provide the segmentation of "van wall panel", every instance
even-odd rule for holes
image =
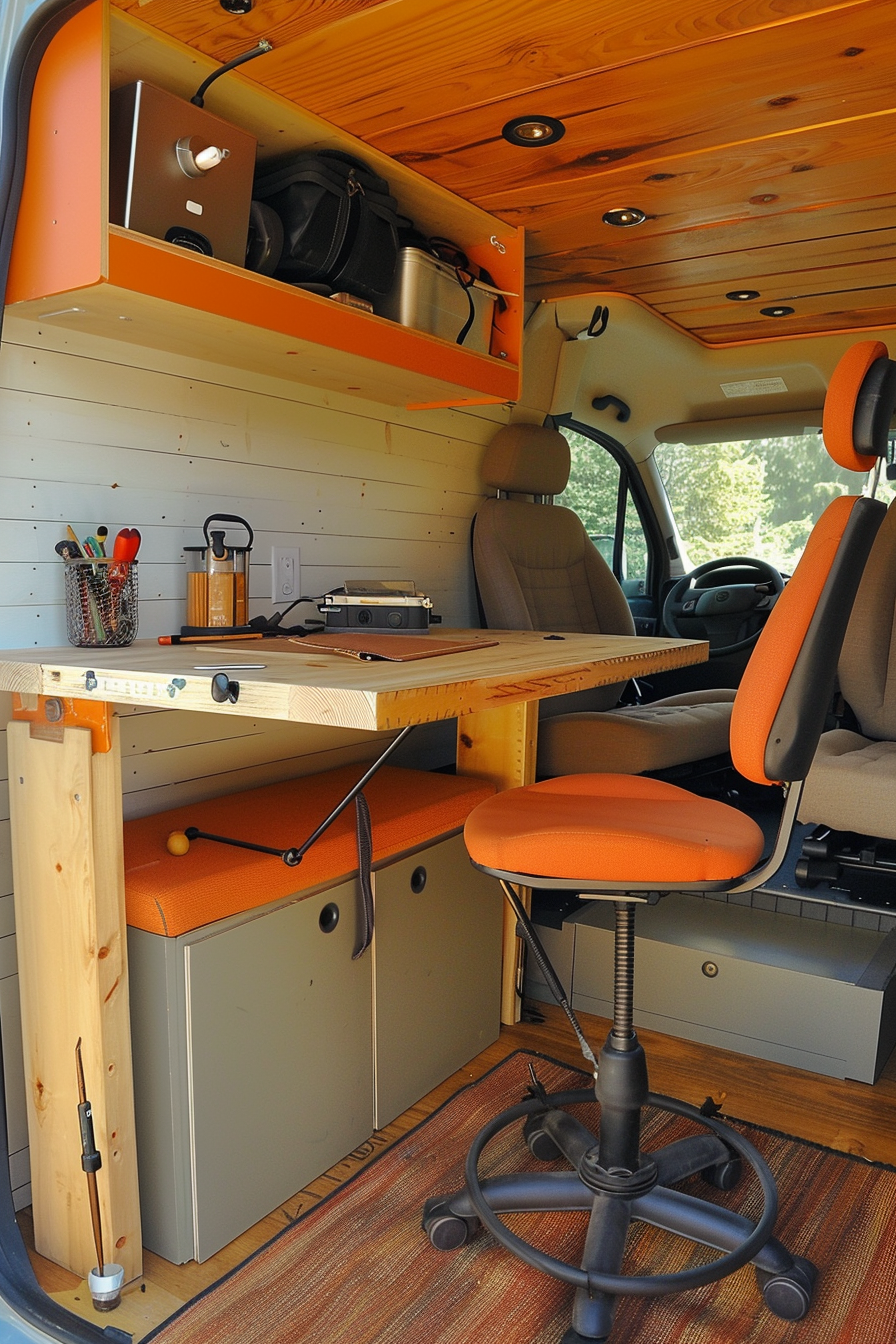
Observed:
[[[278,757],[343,746],[358,740],[358,733],[348,729],[336,729],[314,724],[277,723],[269,720],[238,717],[219,722],[220,716],[189,711],[148,709],[133,715],[121,716],[120,729],[121,754],[124,761],[150,754],[164,754],[188,746],[196,746],[203,743],[249,739],[276,739],[276,752]],[[200,648],[189,652],[191,662],[209,661]],[[380,736],[372,734],[366,741]]]
[[[5,896],[13,892],[10,823],[7,811],[6,819],[0,820],[0,892]]]
[[[11,890],[8,894],[4,894],[0,899],[0,939],[14,933],[15,925],[13,897]]]

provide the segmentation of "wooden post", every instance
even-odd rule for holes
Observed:
[[[537,701],[526,701],[463,716],[458,719],[457,742],[457,773],[488,779],[500,789],[518,787],[534,781],[537,738],[538,706]],[[516,933],[516,918],[505,901],[504,915],[501,1021],[510,1026],[519,1020],[522,983],[522,965],[520,941]],[[531,902],[531,892],[522,888],[520,895],[528,910]]]
[[[123,1266],[127,1282],[142,1274],[142,1260],[129,1021],[120,768],[117,721],[112,721],[112,750],[93,752],[91,728],[60,726],[54,735],[24,720],[8,724],[10,800],[16,919],[36,1248],[40,1254],[85,1278],[95,1259],[86,1176],[82,1170],[75,1047],[81,1037],[85,1079],[102,1166],[97,1176],[106,1260]]]

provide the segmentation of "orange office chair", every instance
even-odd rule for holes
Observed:
[[[562,1344],[607,1339],[619,1295],[654,1296],[715,1282],[752,1260],[766,1306],[784,1320],[800,1320],[809,1309],[817,1270],[808,1260],[790,1254],[772,1235],[778,1206],[774,1179],[762,1158],[739,1133],[687,1104],[649,1092],[645,1056],[633,1028],[634,908],[670,892],[748,891],[760,885],[780,865],[799,802],[800,783],[809,768],[832,695],[837,656],[865,562],[885,510],[875,499],[843,496],[830,505],[814,528],[800,563],[767,622],[738,690],[731,723],[731,752],[740,773],[763,785],[784,782],[785,804],[774,852],[763,862],[764,835],[754,821],[731,806],[645,776],[594,774],[558,777],[496,795],[473,810],[465,827],[466,844],[475,866],[500,879],[544,973],[572,1022],[595,1076],[594,1088],[550,1097],[535,1086],[529,1099],[496,1117],[477,1137],[468,1155],[464,1190],[426,1201],[423,1225],[435,1247],[445,1250],[465,1243],[481,1223],[517,1257],[575,1287],[571,1324]],[[614,1023],[596,1062],[512,885],[565,889],[615,903]],[[849,350],[830,381],[824,434],[832,456],[866,472],[870,455],[886,452],[886,426],[873,446],[856,439],[887,352]],[[707,1264],[660,1276],[630,1276],[620,1273],[630,1221],[639,1220],[723,1252]],[[523,1241],[498,1217],[498,1213],[577,1210],[590,1213],[581,1267],[568,1264]],[[481,1152],[495,1135],[521,1118],[528,1148],[537,1159],[564,1158],[570,1169],[479,1178]],[[700,1173],[721,1190],[733,1188],[743,1160],[753,1168],[763,1189],[764,1209],[757,1223],[673,1186]],[[640,1151],[640,1114],[645,1103],[687,1118],[707,1131],[646,1154]],[[596,1135],[561,1106],[597,1100],[601,1112]]]

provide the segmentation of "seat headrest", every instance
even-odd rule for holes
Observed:
[[[540,495],[558,495],[566,488],[570,471],[570,450],[567,440],[558,430],[541,425],[520,423],[501,427],[487,446],[482,466],[482,479],[487,486],[513,493]]]
[[[837,464],[851,470],[865,473],[873,468],[878,458],[886,457],[888,436],[896,399],[896,362],[889,359],[887,346],[881,341],[869,340],[858,343],[845,352],[835,368],[828,386],[823,413],[823,438],[829,454]]]

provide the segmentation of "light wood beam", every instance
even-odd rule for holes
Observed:
[[[113,748],[108,753],[93,753],[89,728],[66,728],[51,736],[36,736],[32,724],[14,721],[7,728],[16,919],[36,1248],[42,1255],[84,1277],[96,1262],[85,1174],[82,1169],[75,1048],[80,1037],[86,1084],[102,1166],[97,1175],[106,1262],[123,1265],[127,1282],[143,1271],[133,1102],[124,903],[120,766],[117,726],[113,721]]]
[[[457,740],[457,773],[488,779],[500,790],[521,786],[534,781],[537,738],[538,702],[528,701],[496,709],[462,716],[458,719]],[[522,966],[520,941],[516,932],[516,919],[506,902],[504,912],[501,1019],[506,1025],[519,1021]],[[523,888],[520,894],[528,910],[531,903],[531,892]]]

